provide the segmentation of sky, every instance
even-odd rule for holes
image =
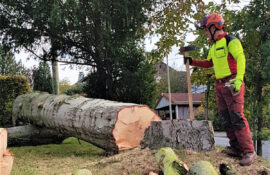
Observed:
[[[81,69],[74,67],[72,68],[74,69],[70,69],[69,66],[64,65],[61,63],[59,63],[59,77],[60,81],[66,80],[71,84],[78,82],[79,72],[83,72],[85,76],[87,73],[87,67],[85,67]],[[183,56],[178,54],[179,52],[179,48],[173,47],[169,55],[168,56],[168,60],[169,66],[170,66],[179,71],[185,71],[185,67],[183,63]],[[30,68],[34,66],[38,67],[39,62],[38,61],[33,59],[34,58],[26,59],[30,57],[31,56],[23,51],[18,54],[15,54],[16,61],[21,60],[25,67]],[[151,39],[148,35],[145,40],[145,49],[146,51],[150,51],[155,48],[155,44],[158,40],[158,37],[151,37]],[[244,6],[248,4],[250,0],[241,0],[241,4],[236,6],[234,5],[231,7],[239,9]],[[217,3],[218,4],[222,1],[220,0],[214,0],[213,2]],[[189,36],[188,39],[189,41],[195,38],[193,37],[195,36]],[[205,0],[206,3],[211,1],[209,0]],[[166,63],[166,58],[164,58],[164,62]]]

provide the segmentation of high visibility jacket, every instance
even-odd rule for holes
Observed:
[[[243,81],[243,79],[245,72],[245,57],[241,43],[238,38],[230,38],[230,41],[228,41],[228,37],[227,33],[222,34],[224,35],[219,36],[219,37],[216,42],[212,45],[209,51],[208,56],[206,60],[201,60],[193,59],[191,65],[194,66],[206,68],[214,67],[214,71],[215,73],[216,79],[221,79],[227,77],[231,75],[236,74],[236,79],[239,79]]]

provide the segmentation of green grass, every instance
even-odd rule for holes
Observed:
[[[9,149],[11,150],[15,157],[13,166],[12,171],[12,175],[26,175],[61,174],[71,172],[76,169],[81,168],[87,163],[96,160],[103,158],[105,153],[103,150],[94,146],[93,145],[83,141],[80,141],[81,145],[76,138],[69,138],[64,140],[62,144],[53,144],[37,146],[10,147]]]

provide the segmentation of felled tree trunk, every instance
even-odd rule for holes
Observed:
[[[3,128],[0,128],[0,175],[9,175],[11,172],[12,167],[14,158],[13,154],[8,150],[7,149],[7,130]]]
[[[7,128],[8,136],[8,146],[25,146],[32,145],[51,144],[57,144],[62,142],[68,136],[64,136],[55,130],[46,128],[39,128],[32,125],[26,125],[24,126],[19,126],[15,127]]]
[[[106,150],[107,151],[116,153],[120,150],[133,148],[138,146],[144,134],[145,129],[149,126],[151,121],[157,121],[161,120],[158,115],[146,106],[128,103],[123,103],[99,99],[86,98],[78,96],[56,95],[51,95],[47,93],[29,93],[17,97],[13,104],[13,123],[15,124],[16,120],[30,121],[35,125],[39,127],[44,127],[54,129],[61,134],[76,137],[91,143]]]
[[[175,120],[167,120],[152,122],[151,125],[145,132],[144,138],[142,139],[141,144],[142,148],[148,147],[151,149],[159,149],[163,147],[169,147],[177,149],[187,149],[197,151],[207,151],[214,150],[215,148],[214,132],[211,121],[205,121],[192,120],[194,121],[182,120],[177,119]]]

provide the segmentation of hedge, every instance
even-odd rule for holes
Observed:
[[[30,91],[29,82],[28,78],[24,76],[18,75],[14,75],[10,76],[0,76],[0,127],[8,127],[12,126],[12,106],[13,102],[18,95],[24,94]]]

